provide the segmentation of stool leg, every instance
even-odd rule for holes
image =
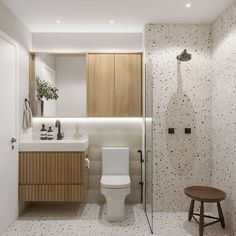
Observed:
[[[222,210],[220,202],[217,202],[217,205],[219,217],[221,224],[222,228],[225,228],[225,222]]]
[[[189,207],[188,221],[191,221],[193,215],[194,207],[194,202],[196,201],[192,200],[191,199],[190,209]]]
[[[204,202],[201,202],[200,212],[199,225],[199,236],[203,236],[204,228]]]

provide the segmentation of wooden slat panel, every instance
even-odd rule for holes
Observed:
[[[87,93],[87,110],[88,116],[102,117],[103,116],[114,116],[114,54],[88,54],[88,70]]]
[[[142,54],[115,54],[115,116],[121,117],[126,116],[141,116],[142,112]]]
[[[37,201],[84,201],[85,199],[85,189],[84,185],[20,185],[20,190],[19,188],[20,194],[20,201],[32,201],[30,202]]]
[[[29,56],[29,97],[30,105],[32,112],[33,116],[37,116],[36,108],[35,91],[35,55],[34,53],[30,53]]]
[[[64,153],[55,153],[49,152],[51,153],[42,152],[44,153],[30,152],[20,153],[20,168],[19,173],[20,184],[84,184],[84,160],[85,156],[84,153],[78,153],[80,152],[72,153],[68,152]]]

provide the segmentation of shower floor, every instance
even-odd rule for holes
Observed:
[[[147,222],[145,214],[142,209],[141,204],[128,205],[126,208],[127,219],[121,223],[110,223],[106,221],[105,214],[104,205],[94,204],[77,205],[77,204],[64,204],[62,205],[33,205],[24,212],[1,236],[55,236],[62,236],[66,235],[71,236],[75,235],[82,236],[97,236],[101,235],[106,236],[121,236],[125,235],[130,236],[140,236],[151,235]],[[163,236],[198,236],[198,226],[194,222],[190,224],[187,220],[187,213],[154,213],[154,235]],[[232,236],[226,230],[222,230],[218,224],[213,226],[209,226],[205,231],[205,236]]]

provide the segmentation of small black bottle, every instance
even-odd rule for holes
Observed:
[[[54,136],[54,131],[53,133],[52,127],[49,127],[49,130],[47,132],[47,140],[53,140]]]
[[[47,131],[44,124],[42,124],[42,127],[40,131],[40,139],[42,140],[46,140],[47,138]]]

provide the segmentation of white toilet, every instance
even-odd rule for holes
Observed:
[[[130,192],[130,187],[129,164],[129,148],[102,148],[102,177],[100,182],[101,188],[101,193],[106,197],[107,208],[106,217],[108,221],[123,221],[125,218],[125,200],[127,196]]]

